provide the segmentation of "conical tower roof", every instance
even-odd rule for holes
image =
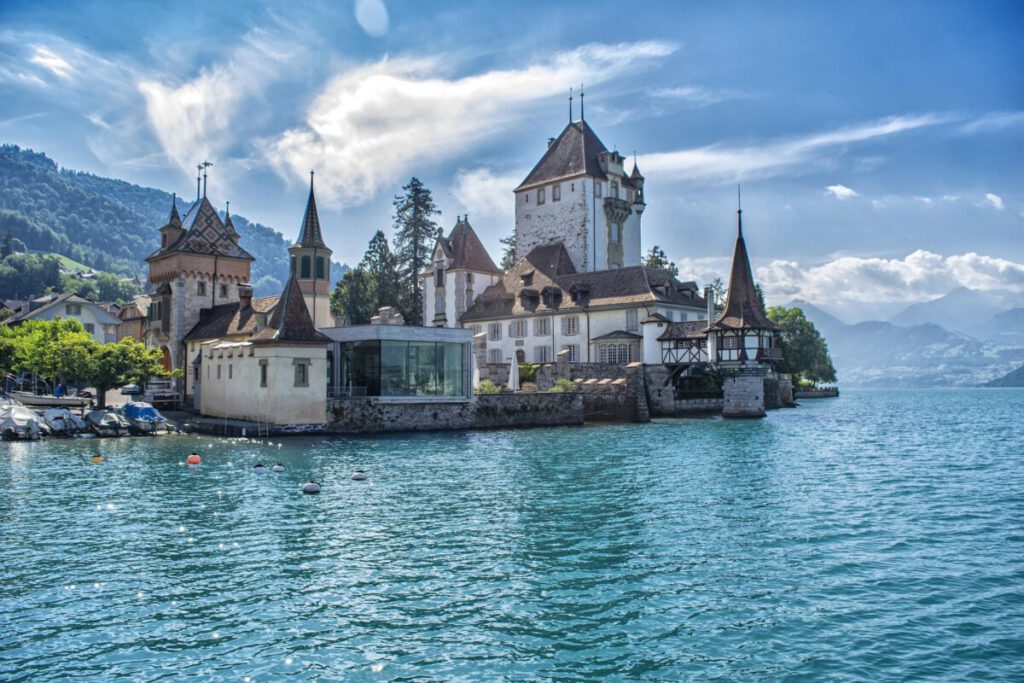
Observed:
[[[176,192],[172,197],[172,206],[167,226],[182,228],[182,222],[177,210],[176,201]]]
[[[292,273],[268,322],[268,327],[255,335],[253,341],[275,342],[328,342],[328,338],[316,329],[304,299],[296,275]]]
[[[779,330],[778,325],[769,319],[764,310],[757,293],[742,232],[742,211],[740,208],[737,212],[738,218],[738,231],[730,275],[728,292],[723,312],[719,315],[709,329],[760,329]]]
[[[311,171],[310,190],[304,217],[296,245],[298,246],[328,250],[328,248],[323,239],[321,228],[316,205],[313,183],[313,174]]]

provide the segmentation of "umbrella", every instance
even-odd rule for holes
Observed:
[[[513,354],[511,361],[508,387],[513,391],[520,391],[519,371],[516,354]]]

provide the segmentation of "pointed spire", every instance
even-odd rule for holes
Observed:
[[[225,220],[225,227],[229,234],[234,238],[239,236],[233,224],[230,212],[230,203],[228,200],[226,203]]]
[[[181,227],[182,225],[181,219],[177,210],[176,203],[176,192],[172,196],[172,206],[169,219],[168,224],[174,227]]]
[[[573,121],[573,90],[570,86],[569,99],[569,123],[571,124]]]
[[[738,207],[738,231],[732,263],[725,306],[722,312],[710,327],[712,329],[738,329],[747,328],[777,330],[778,326],[767,316],[758,296],[742,231],[741,215],[743,210]]]
[[[737,185],[737,196],[738,208],[737,212],[738,230],[738,239],[741,240],[743,239],[742,228],[742,217],[741,198],[741,194],[740,185]]]
[[[315,328],[295,274],[293,271],[268,322],[268,327],[255,335],[254,340],[259,341],[302,342],[325,342],[329,339]]]
[[[584,110],[584,96],[583,85],[581,84],[580,94],[581,114],[581,121],[585,121]]]
[[[315,200],[314,187],[314,172],[310,171],[310,191],[306,209],[297,243],[299,246],[322,249],[328,249],[323,239]]]

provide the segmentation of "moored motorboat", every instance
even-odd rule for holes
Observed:
[[[122,409],[122,414],[127,420],[129,424],[129,431],[134,434],[151,435],[158,433],[162,429],[168,431],[168,421],[151,404],[139,401],[125,404]]]
[[[14,399],[6,398],[0,400],[0,435],[9,440],[38,440],[44,431],[44,425],[37,414]]]
[[[88,426],[86,422],[66,408],[49,408],[43,414],[43,419],[50,429],[52,434],[58,436],[72,436],[87,430]]]
[[[106,437],[118,437],[123,436],[129,432],[129,424],[126,419],[110,408],[93,410],[87,413],[85,420],[89,428],[99,436]]]
[[[90,399],[82,397],[77,397],[57,396],[42,394],[35,394],[27,392],[11,391],[9,395],[24,405],[35,407],[55,407],[76,408],[85,407],[90,404]]]

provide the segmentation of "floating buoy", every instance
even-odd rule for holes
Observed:
[[[104,462],[104,457],[101,455],[92,455],[92,461],[94,464],[98,464]]]
[[[321,484],[315,481],[311,481],[302,486],[302,492],[305,494],[316,494],[320,493],[321,489]]]
[[[284,472],[286,469],[284,465],[280,463],[277,463],[271,468],[273,472]]]
[[[266,471],[266,467],[261,463],[257,463],[253,468],[253,472],[261,473]]]
[[[186,460],[187,464],[192,465],[197,465],[201,463],[201,458],[196,451],[188,456]]]
[[[355,481],[362,481],[367,479],[367,475],[364,470],[360,469],[356,469],[352,474],[351,479]]]

